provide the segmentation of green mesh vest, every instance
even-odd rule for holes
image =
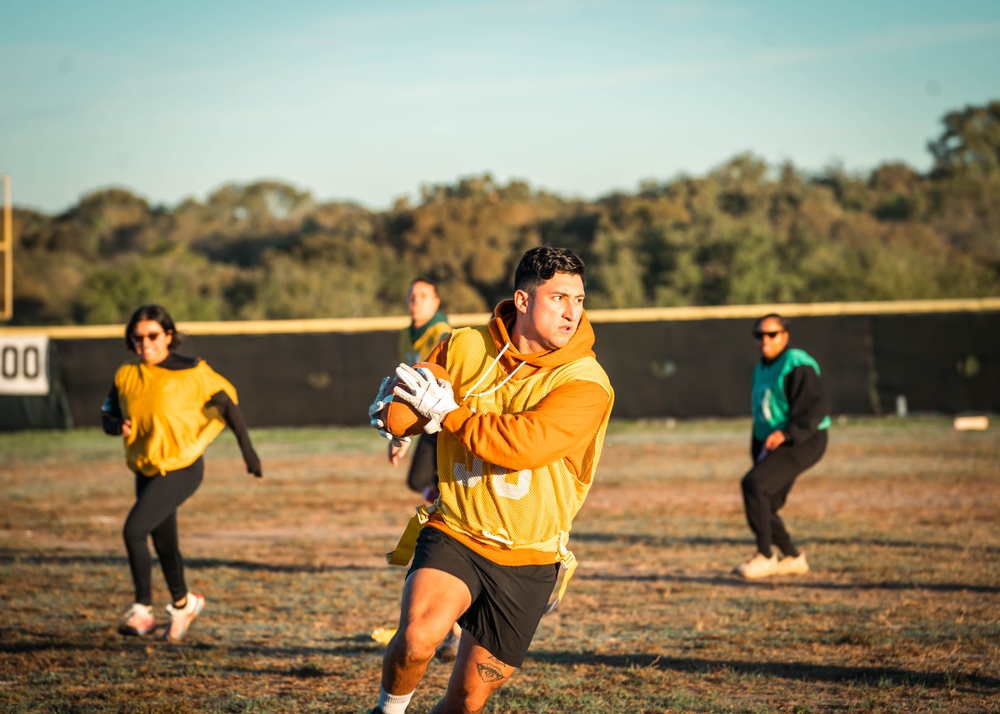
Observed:
[[[785,429],[788,424],[790,407],[784,389],[784,378],[796,367],[806,365],[812,367],[819,376],[820,370],[818,363],[805,351],[798,349],[788,349],[768,366],[758,361],[753,374],[752,391],[753,437],[763,442],[774,431]],[[831,422],[828,415],[819,424],[818,429],[828,428]]]

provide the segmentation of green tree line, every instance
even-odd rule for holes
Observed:
[[[14,325],[122,323],[139,303],[162,302],[181,320],[230,320],[401,315],[407,283],[418,274],[435,278],[451,313],[486,311],[509,293],[513,270],[523,251],[538,244],[565,245],[577,251],[588,263],[588,307],[603,308],[984,297],[1000,295],[1000,100],[947,113],[939,137],[928,144],[934,167],[924,175],[901,163],[884,163],[865,176],[834,166],[809,174],[788,163],[776,167],[751,154],[739,155],[703,176],[644,181],[634,193],[617,192],[592,201],[560,197],[515,180],[502,185],[488,174],[423,187],[416,206],[402,199],[388,211],[374,212],[352,203],[316,201],[309,193],[277,181],[224,186],[202,201],[188,200],[171,209],[153,205],[124,189],[97,190],[56,217],[20,208],[14,211]]]

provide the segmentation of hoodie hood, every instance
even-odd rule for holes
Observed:
[[[505,300],[497,305],[488,326],[489,332],[499,351],[508,343],[510,345],[501,357],[501,364],[509,374],[523,362],[514,379],[523,378],[542,370],[555,368],[585,357],[596,357],[593,348],[595,336],[585,310],[582,316],[577,329],[567,345],[557,350],[551,350],[530,354],[520,354],[511,343],[510,335],[515,323],[517,312],[513,300]]]

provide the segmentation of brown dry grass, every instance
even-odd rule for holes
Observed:
[[[989,712],[1000,708],[1000,432],[955,433],[944,418],[839,423],[824,461],[797,483],[784,514],[814,568],[807,576],[754,583],[738,581],[729,570],[752,550],[737,486],[748,460],[745,422],[682,424],[614,424],[596,486],[574,529],[573,548],[581,562],[563,607],[542,622],[525,665],[489,704],[491,712]],[[368,711],[377,696],[381,647],[368,636],[373,627],[394,624],[402,575],[382,561],[416,502],[403,485],[404,474],[385,466],[381,443],[366,430],[303,429],[254,432],[267,474],[260,483],[243,473],[229,434],[210,449],[205,484],[180,513],[190,584],[209,598],[206,611],[181,645],[119,636],[115,624],[132,597],[120,529],[133,497],[117,442],[89,429],[60,433],[0,434],[0,600],[0,709],[9,712],[217,712]],[[433,664],[410,709],[427,712],[444,689],[449,667]],[[157,571],[154,596],[167,597]]]

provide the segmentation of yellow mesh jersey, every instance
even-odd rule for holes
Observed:
[[[170,370],[139,361],[123,364],[117,371],[114,382],[117,389],[123,418],[131,419],[132,434],[125,439],[126,460],[130,468],[151,477],[190,466],[227,425],[218,410],[206,404],[215,393],[225,391],[235,404],[238,395],[231,383],[202,361],[190,369]]]
[[[409,328],[402,330],[400,334],[399,345],[400,359],[408,365],[413,365],[425,360],[445,335],[449,334],[453,330],[446,320],[430,325],[417,340],[411,341]]]
[[[557,561],[560,548],[565,546],[574,518],[588,494],[600,456],[613,402],[613,392],[607,375],[594,358],[588,356],[520,380],[512,379],[490,394],[469,397],[461,402],[474,411],[501,414],[519,413],[530,410],[554,389],[573,380],[585,380],[597,383],[608,392],[609,399],[601,425],[589,444],[580,474],[575,474],[562,459],[540,468],[509,472],[470,453],[455,436],[445,430],[439,433],[438,448],[440,497],[435,514],[450,528],[484,545],[509,550],[530,549],[552,554],[552,562]],[[477,394],[490,391],[504,380],[507,372],[492,362],[499,352],[487,327],[457,329],[452,335],[447,354],[447,369],[454,379],[456,395],[461,399],[489,368],[492,372],[476,389]]]

